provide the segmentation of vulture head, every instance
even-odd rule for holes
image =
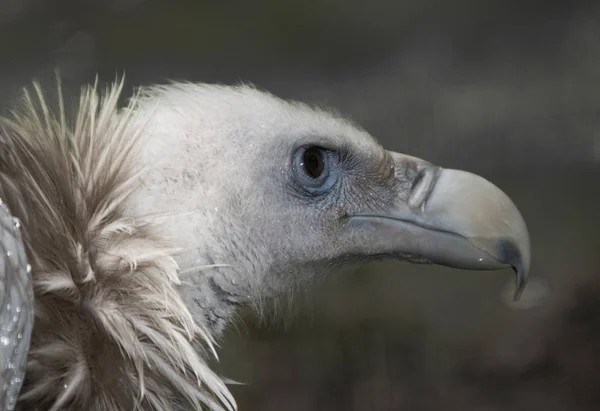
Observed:
[[[409,155],[388,151],[363,129],[336,113],[281,99],[252,87],[178,83],[142,89],[123,110],[115,107],[122,86],[118,83],[102,94],[94,88],[83,89],[78,111],[70,121],[61,103],[53,115],[38,87],[35,99],[28,95],[3,128],[5,158],[0,165],[0,195],[22,222],[34,283],[36,310],[27,374],[21,398],[24,409],[35,409],[144,410],[235,409],[235,402],[220,378],[207,367],[204,357],[241,305],[261,306],[268,299],[303,287],[335,270],[387,258],[476,270],[511,268],[517,272],[516,297],[526,284],[531,250],[526,226],[514,203],[495,185],[469,172],[445,169]]]
[[[420,263],[433,263],[468,269],[495,269],[511,267],[517,271],[517,294],[525,284],[530,255],[528,232],[519,211],[504,193],[482,177],[462,171],[445,169],[409,155],[387,151],[366,131],[339,115],[295,102],[288,102],[248,86],[231,87],[188,84],[149,88],[135,106],[135,121],[144,129],[146,141],[143,161],[151,172],[131,200],[133,215],[150,213],[173,214],[168,231],[183,250],[179,258],[180,267],[193,285],[184,291],[191,299],[190,306],[217,332],[228,322],[233,309],[239,304],[252,303],[304,286],[334,270],[373,260],[391,258]]]

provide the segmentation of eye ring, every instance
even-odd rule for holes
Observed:
[[[336,169],[333,164],[335,157],[332,151],[316,146],[306,146],[298,149],[294,154],[293,167],[293,173],[296,181],[306,190],[313,193],[321,192],[330,188],[336,182]]]

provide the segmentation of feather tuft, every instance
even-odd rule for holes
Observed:
[[[32,268],[35,297],[35,320],[26,378],[19,403],[20,409],[116,411],[147,410],[235,410],[236,404],[224,383],[208,366],[202,355],[202,344],[213,354],[215,342],[207,330],[195,322],[178,291],[178,267],[174,259],[177,249],[160,235],[161,216],[127,217],[124,213],[125,201],[138,185],[143,171],[138,166],[144,143],[140,127],[132,125],[129,115],[118,112],[117,105],[123,86],[122,79],[100,92],[97,84],[83,88],[72,120],[67,115],[59,83],[57,109],[52,110],[39,85],[24,91],[20,102],[7,118],[0,119],[0,195],[22,223],[27,252]]]

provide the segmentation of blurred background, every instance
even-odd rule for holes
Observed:
[[[229,83],[250,82],[284,97],[333,106],[358,122],[391,149],[418,156],[445,167],[462,168],[481,174],[501,187],[519,205],[531,231],[533,260],[531,285],[518,305],[507,299],[513,279],[511,272],[460,272],[447,268],[383,262],[325,281],[303,299],[300,309],[281,320],[260,325],[251,315],[228,331],[222,343],[218,368],[223,375],[246,384],[232,387],[243,411],[382,410],[600,410],[600,4],[591,1],[493,0],[287,0],[0,0],[0,109],[5,109],[23,86],[36,79],[51,87],[56,67],[70,92],[97,75],[103,83],[125,73],[128,94],[138,85],[176,80]]]

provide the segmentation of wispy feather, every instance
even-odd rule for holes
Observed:
[[[35,320],[26,378],[19,403],[20,409],[113,411],[149,410],[235,410],[236,404],[224,383],[208,366],[201,354],[207,349],[214,354],[215,343],[208,330],[196,323],[177,290],[180,281],[174,255],[178,250],[160,235],[161,216],[127,217],[124,213],[124,202],[139,183],[142,172],[138,159],[144,143],[140,127],[131,125],[129,116],[118,111],[117,104],[123,85],[122,79],[101,92],[96,84],[82,90],[75,115],[68,117],[59,84],[57,109],[52,109],[38,84],[25,91],[16,109],[0,122],[0,196],[22,222],[27,252],[32,268],[35,297]]]

